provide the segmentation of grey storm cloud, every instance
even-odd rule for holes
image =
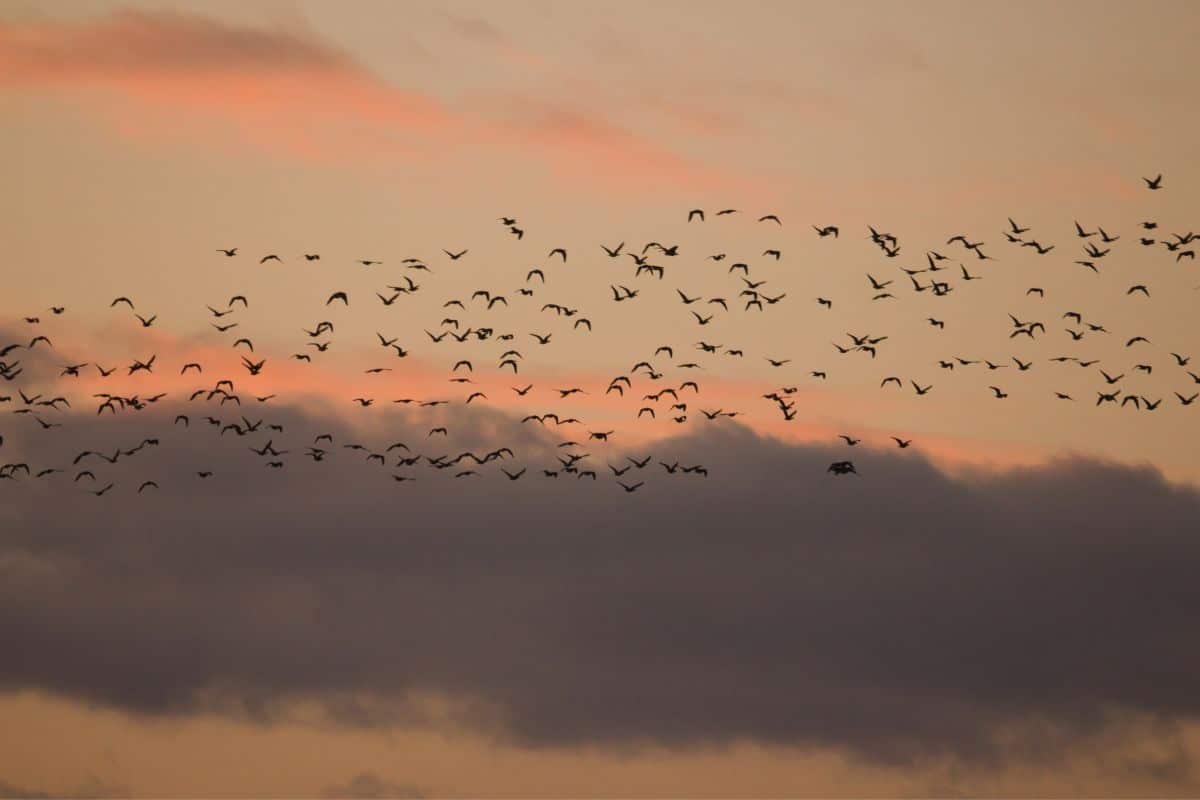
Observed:
[[[220,437],[193,412],[191,428],[170,425],[178,406],[103,418],[63,413],[61,430],[9,423],[1,460],[67,468],[64,476],[0,481],[0,636],[9,657],[0,660],[0,686],[37,688],[147,714],[188,714],[221,702],[265,718],[288,698],[317,698],[344,725],[406,724],[405,698],[432,692],[463,701],[460,723],[531,746],[661,744],[680,747],[747,741],[844,748],[865,757],[896,761],[938,754],[985,761],[1003,755],[998,730],[1040,719],[1070,738],[1099,734],[1132,717],[1182,723],[1200,713],[1200,646],[1191,630],[1200,609],[1200,493],[1167,483],[1156,470],[1071,459],[995,475],[949,476],[912,451],[786,444],[719,421],[646,449],[656,460],[624,477],[646,482],[634,495],[621,491],[603,463],[624,460],[619,443],[590,447],[599,481],[541,477],[559,451],[548,433],[484,409],[438,411],[451,442],[430,444],[431,414],[389,409],[367,427],[274,405],[241,412],[283,424],[286,432]],[[517,454],[503,466],[530,470],[512,483],[490,463],[469,479],[413,467],[417,481],[401,484],[341,444],[361,440],[377,452],[398,439],[429,456],[508,444]],[[162,443],[111,465],[85,462],[116,489],[98,499],[70,481],[75,451],[133,445],[149,434]],[[269,438],[291,450],[284,470],[268,470],[248,448]],[[336,440],[325,463],[313,463],[299,454],[316,433],[326,431]],[[670,475],[655,462],[705,463],[710,477]],[[825,466],[850,455],[861,475],[833,478]],[[136,485],[153,477],[162,489],[135,495]],[[347,698],[366,695],[388,701],[375,706]]]

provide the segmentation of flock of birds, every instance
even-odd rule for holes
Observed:
[[[418,443],[335,442],[327,432],[309,441],[278,445],[288,434],[281,422],[247,409],[276,399],[276,394],[260,394],[253,389],[274,358],[260,356],[241,325],[252,304],[243,293],[232,296],[221,306],[206,305],[211,325],[238,355],[242,372],[197,386],[186,398],[173,398],[173,428],[210,427],[216,437],[250,437],[254,442],[241,451],[261,460],[265,469],[282,470],[293,451],[315,463],[325,462],[337,447],[385,470],[397,484],[416,480],[418,468],[476,479],[492,468],[511,481],[521,480],[530,468],[507,446],[481,453],[418,452]],[[679,328],[694,327],[699,338],[687,348],[698,360],[685,359],[683,349],[667,343],[638,356],[628,371],[613,377],[602,393],[630,403],[630,418],[668,418],[681,425],[691,418],[709,421],[740,416],[744,412],[700,405],[700,381],[685,376],[705,368],[703,359],[721,354],[731,358],[746,358],[743,349],[708,341],[707,326],[733,313],[767,313],[789,298],[786,291],[768,291],[769,278],[760,278],[748,261],[736,260],[725,252],[707,254],[737,294],[709,297],[671,286],[685,312],[680,316]],[[553,284],[554,265],[563,268],[571,257],[567,247],[552,247],[542,264],[524,271],[524,280],[513,293],[479,289],[467,296],[438,298],[440,322],[409,333],[427,336],[432,345],[488,343],[494,349],[495,371],[515,377],[521,373],[527,351],[549,345],[555,336],[587,334],[594,328],[580,307],[530,299]],[[970,284],[984,278],[984,265],[997,260],[996,248],[965,233],[950,235],[938,249],[923,250],[916,265],[900,266],[894,275],[888,265],[908,253],[895,235],[868,225],[868,238],[884,261],[865,275],[872,303],[898,300],[902,289],[939,298],[962,296]],[[611,479],[621,490],[631,494],[645,485],[644,469],[662,469],[661,475],[707,477],[705,465],[630,456],[603,465],[588,450],[592,443],[603,447],[616,430],[593,430],[563,407],[525,416],[521,422],[571,431],[571,436],[557,443],[557,458],[534,468],[544,478]],[[27,339],[0,345],[0,385],[13,391],[0,394],[0,404],[12,404],[11,415],[50,437],[71,424],[67,410],[76,408],[60,389],[41,390],[29,384],[24,361],[34,351],[56,352],[38,313],[22,318],[33,332]],[[100,498],[117,486],[104,470],[159,445],[161,431],[110,453],[94,449],[79,449],[71,463],[33,468],[23,460],[0,465],[0,484],[62,476]],[[628,248],[625,242],[599,245],[607,258],[623,263],[630,259],[633,274],[609,286],[611,295],[595,302],[633,303],[650,287],[659,290],[681,245],[654,241]],[[1154,413],[1166,397],[1126,390],[1127,375],[1163,373],[1162,366],[1142,357],[1125,368],[1067,352],[1049,357],[1049,361],[1093,370],[1098,380],[1094,403]],[[409,257],[400,262],[399,278],[375,291],[366,301],[389,307],[422,291],[427,296],[436,283],[435,273],[469,256],[469,249],[443,249],[444,261]],[[55,386],[93,374],[98,380],[143,374],[148,381],[158,368],[199,379],[211,373],[204,363],[163,364],[156,355],[135,358],[125,366],[60,360]],[[1074,346],[1087,336],[1110,334],[1105,326],[1070,308],[1054,318],[1011,315],[1007,339],[1039,340],[1055,333]],[[321,316],[331,316],[304,328],[305,339],[289,356],[294,362],[328,358],[334,332],[344,325],[351,306],[351,292],[335,289],[325,299]],[[1073,238],[1081,250],[1073,265],[1100,275],[1108,257],[1135,237],[1075,221]],[[447,398],[390,398],[390,403],[422,408],[490,401],[486,393],[474,387],[478,358],[447,358],[450,383],[462,396]],[[514,303],[539,303],[547,328],[520,333],[464,321]],[[1136,236],[1139,248],[1163,248],[1176,263],[1196,259],[1194,244],[1200,235],[1161,233],[1157,222],[1144,219]],[[95,392],[96,414],[116,416],[145,411],[168,398],[168,392],[140,393]],[[1011,356],[1011,362],[956,356],[937,360],[937,367],[947,371],[976,370],[1003,376],[1002,369],[1018,373],[1034,368],[1035,358]],[[891,336],[847,333],[845,341],[832,342],[836,354],[882,361]],[[1191,358],[1178,349],[1162,348],[1171,357],[1166,369],[1186,375],[1191,389],[1172,388],[1173,403],[1192,407],[1200,396],[1200,374],[1189,369]],[[1005,245],[1047,255],[1065,246],[1046,242],[1010,217],[1002,231]],[[796,385],[783,385],[761,396],[785,422],[796,418]],[[110,300],[112,312],[129,313],[141,328],[155,327],[158,315],[144,312],[125,294]],[[935,389],[932,382],[884,374],[880,389],[902,391],[908,386],[918,398]],[[377,331],[372,340],[391,360],[410,356],[410,345]],[[737,209],[689,210],[688,225],[714,224],[714,220],[742,213]],[[555,386],[541,391],[562,405],[589,391],[579,386]],[[1131,355],[1151,352],[1159,347],[1141,334],[1121,337]],[[451,436],[445,425],[430,427],[419,449],[426,450]],[[843,230],[837,224],[810,226],[820,240],[839,240]],[[835,460],[826,470],[833,475],[859,475],[852,459]],[[526,233],[515,217],[498,218],[506,233],[520,242]],[[998,378],[982,383],[998,402],[1011,396]],[[779,215],[751,216],[758,225],[783,228]],[[136,494],[159,489],[158,479],[137,480]],[[829,313],[835,301],[819,295],[806,301]],[[345,401],[368,409],[377,403],[376,397],[356,396]],[[1137,282],[1124,293],[1149,298],[1151,287]],[[238,247],[217,248],[217,258],[242,258]],[[783,257],[780,248],[765,248],[760,258],[778,262]],[[525,398],[535,387],[532,383],[510,387],[516,397]],[[791,359],[760,355],[772,368],[783,368]],[[1162,176],[1143,178],[1149,191],[1163,189]],[[214,467],[200,464],[195,480],[212,478]],[[285,260],[275,252],[257,258],[258,265]],[[947,327],[943,318],[928,316],[927,324],[940,331]],[[375,366],[364,371],[377,376],[393,371],[393,366]],[[382,266],[380,259],[361,259],[356,262],[365,269]],[[1031,285],[1025,296],[1044,299],[1045,289]],[[913,439],[891,436],[897,448],[910,448]],[[1054,391],[1056,401],[1076,402],[1070,392]],[[848,449],[861,443],[850,434],[839,437]],[[826,370],[810,370],[811,380],[826,380]],[[65,315],[65,306],[50,306],[51,317]],[[308,263],[321,260],[320,253],[303,253]]]

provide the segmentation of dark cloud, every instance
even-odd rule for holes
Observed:
[[[424,435],[430,420],[396,411],[358,428],[279,406],[267,415],[286,427],[275,443],[292,449],[284,471],[268,471],[247,448],[271,436],[221,438],[207,425],[171,429],[172,408],[125,415],[96,426],[83,414],[51,432],[17,426],[6,449],[41,466],[61,462],[80,447],[131,445],[153,428],[163,443],[103,471],[118,487],[103,499],[86,494],[65,477],[0,482],[0,635],[12,657],[0,660],[0,685],[36,687],[149,714],[181,714],[217,706],[268,719],[290,698],[317,698],[344,725],[408,724],[420,715],[413,696],[434,692],[456,700],[455,721],[528,745],[712,744],[743,740],[842,747],[871,758],[898,760],[949,754],[972,760],[1037,757],[1141,719],[1184,721],[1200,711],[1199,645],[1190,633],[1200,602],[1194,567],[1200,557],[1200,494],[1167,483],[1156,470],[1073,459],[992,476],[951,478],[911,451],[785,445],[731,424],[711,424],[652,448],[657,460],[706,464],[710,477],[671,476],[655,463],[631,476],[647,484],[627,495],[604,473],[598,481],[540,477],[557,452],[547,436],[495,413],[444,411],[453,441],[435,447]],[[488,464],[480,477],[455,480],[446,471],[410,470],[419,480],[403,485],[340,446],[320,465],[298,455],[320,430],[379,449],[395,439],[432,455],[508,442],[531,472],[514,484]],[[824,467],[852,454],[861,474],[835,479]],[[593,465],[622,457],[593,443]],[[138,497],[133,489],[151,476],[163,487]],[[1176,774],[1170,758],[1145,767]],[[217,471],[211,482],[193,478],[200,467]]]

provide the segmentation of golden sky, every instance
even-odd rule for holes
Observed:
[[[28,372],[6,385],[0,462],[67,467],[75,451],[163,430],[162,498],[134,499],[127,475],[111,505],[97,506],[65,477],[60,490],[0,485],[0,588],[9,602],[0,631],[29,648],[0,679],[0,793],[171,796],[349,795],[642,796],[1194,794],[1196,686],[1176,668],[1196,654],[1183,621],[1198,603],[1184,573],[1200,513],[1200,406],[1179,402],[1200,390],[1200,265],[1163,246],[1200,228],[1199,110],[1194,100],[1200,13],[1194,3],[558,3],[78,2],[0,4],[0,156],[5,261],[0,346],[46,333],[54,347],[13,352]],[[181,406],[150,411],[147,426],[93,416],[93,392],[167,393],[172,404],[223,376],[279,401],[242,410],[311,433],[425,443],[430,426],[451,428],[446,448],[514,446],[531,474],[521,484],[431,485],[404,503],[289,461],[301,502],[245,466],[206,495],[171,486],[233,446],[193,443],[201,416]],[[586,419],[570,436],[613,430],[592,466],[652,452],[704,459],[720,489],[647,487],[632,497],[530,487],[565,433],[518,423],[550,409]],[[638,375],[624,398],[604,389],[639,360],[701,387],[684,423],[634,416],[651,384]],[[62,437],[15,417],[17,389],[71,396]],[[382,667],[408,653],[375,607],[435,602],[438,607],[400,613],[421,656],[392,675]],[[513,334],[512,342],[431,342],[447,317]],[[913,292],[903,269],[925,269],[929,250],[944,254],[949,296]],[[829,485],[823,464],[850,455],[867,466],[861,483]],[[665,278],[638,276],[626,255],[654,240],[680,252],[647,254]],[[335,321],[331,352],[295,362],[319,320]],[[250,298],[233,335],[210,326],[235,293]],[[248,377],[230,340],[251,337],[264,374]],[[1096,406],[1097,392],[1118,389],[1162,407]],[[853,335],[885,336],[876,357],[835,350]],[[782,301],[753,313],[740,294],[752,279]],[[81,362],[121,367],[112,379],[58,374]],[[409,276],[422,288],[389,306],[375,296]],[[796,386],[791,422],[763,393]],[[579,309],[591,333],[542,309],[547,302]],[[889,258],[869,238],[871,228],[896,235],[901,252]],[[471,388],[446,382],[459,358],[473,361]],[[111,300],[124,294],[157,323],[147,328]],[[155,375],[124,375],[129,361],[157,354]],[[1012,339],[1013,319],[1044,322],[1045,333]],[[1005,241],[1012,221],[1051,251]],[[432,411],[392,405],[398,397],[452,401]],[[518,376],[495,365],[509,345],[522,353]],[[361,666],[316,656],[315,644],[353,654]],[[415,538],[393,546],[377,538],[393,523]],[[409,350],[403,361],[379,349],[376,331]],[[855,575],[876,576],[868,600],[849,589]],[[247,621],[224,629],[209,601]],[[487,310],[474,291],[506,296],[507,305]],[[613,303],[612,285],[638,289],[639,297]],[[1104,611],[1123,624],[1103,646]],[[739,413],[708,426],[700,408]],[[283,566],[265,565],[264,553],[287,548]],[[979,241],[990,261],[948,239]],[[793,630],[813,644],[774,646]],[[170,420],[191,413],[190,440]],[[847,455],[839,433],[865,440]]]

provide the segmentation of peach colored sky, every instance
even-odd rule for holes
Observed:
[[[1157,468],[1174,480],[1200,483],[1200,405],[1182,408],[1172,395],[1200,390],[1168,353],[1200,356],[1196,319],[1200,265],[1137,244],[1142,219],[1159,221],[1158,236],[1200,228],[1200,108],[1195,101],[1200,15],[1194,3],[607,3],[173,2],[40,4],[0,3],[0,219],[4,220],[3,331],[28,331],[20,317],[41,314],[63,360],[116,364],[157,351],[165,361],[237,362],[204,309],[240,292],[252,298],[242,329],[272,366],[256,387],[350,408],[349,397],[465,396],[446,380],[455,359],[472,358],[489,404],[511,411],[562,409],[550,388],[584,384],[594,395],[575,404],[597,428],[619,428],[615,450],[675,433],[669,421],[636,422],[637,402],[599,399],[608,380],[669,343],[678,362],[700,360],[699,339],[744,348],[745,360],[708,356],[702,373],[673,370],[669,380],[697,379],[706,391],[695,407],[736,409],[753,429],[786,439],[826,441],[843,432],[868,436],[877,447],[897,433],[943,464],[1013,466],[1075,453]],[[29,739],[0,732],[0,781],[66,793],[95,780],[110,791],[168,795],[179,775],[199,794],[305,794],[367,772],[431,794],[580,794],[572,776],[588,774],[595,794],[677,794],[681,771],[701,778],[711,794],[1092,793],[1110,790],[1107,755],[1084,752],[1066,769],[963,772],[939,763],[894,771],[840,754],[764,748],[626,755],[583,749],[541,754],[452,730],[379,734],[206,719],[152,721],[41,695],[0,694],[0,716],[19,720]],[[424,334],[447,316],[516,332],[523,374],[497,373],[489,345],[433,346]],[[898,267],[921,266],[930,247],[983,276],[944,300],[913,294]],[[1133,393],[1166,398],[1157,413],[1094,406],[1098,372],[1046,361],[1061,352],[1099,359]],[[634,277],[628,259],[608,260],[600,244],[680,243],[663,282]],[[1122,236],[1098,276],[1079,267],[1073,220]],[[785,301],[761,315],[740,312],[740,282],[724,268],[741,259]],[[300,329],[327,318],[341,325],[330,359],[308,366],[286,360],[305,345]],[[427,258],[435,273],[410,273],[423,289],[385,309],[373,293],[402,278],[401,258]],[[739,306],[710,327],[696,327],[673,288]],[[1037,360],[1031,372],[941,370],[936,362],[953,357]],[[878,359],[839,356],[831,346],[849,331],[890,335]],[[1045,258],[1002,241],[1010,215],[1056,249]],[[797,422],[785,426],[762,392],[799,384]],[[539,310],[544,301],[580,307],[596,328],[590,336]],[[1071,344],[1061,314],[1072,309],[1112,331]],[[868,224],[900,236],[903,257],[886,260],[866,238]],[[1039,341],[1009,340],[1009,313],[1047,323]],[[161,319],[150,333],[108,302],[120,294]],[[510,307],[485,313],[467,300],[477,287],[508,295]],[[516,302],[527,269],[539,266],[551,280],[527,303]],[[944,242],[958,232],[987,243],[987,264]],[[402,337],[409,359],[381,358],[373,332]],[[169,371],[153,384],[176,394],[209,382]],[[1153,794],[1174,785],[1120,773],[1122,791]],[[865,273],[896,281],[897,301],[875,302]],[[691,207],[742,209],[741,215],[688,224]],[[54,721],[78,731],[64,754],[51,746]],[[612,303],[612,283],[643,289],[634,303]],[[517,243],[495,219],[513,214],[527,235]],[[335,289],[351,293],[350,310],[323,305]],[[58,381],[78,394],[119,384]],[[810,225],[840,225],[840,239],[818,239]],[[520,402],[505,387],[532,382],[539,390]],[[1148,193],[1140,178],[1162,172],[1165,190]],[[230,771],[232,742],[253,756]],[[538,348],[526,334],[553,330],[553,344]],[[907,381],[936,385],[929,397],[914,397]],[[904,378],[904,390],[879,389],[886,375]],[[362,370],[375,365],[397,369],[376,381]],[[992,382],[1011,391],[1003,404],[989,398]],[[566,265],[545,256],[559,245],[571,253]],[[1149,285],[1150,299],[1125,294],[1133,283]],[[753,222],[764,213],[779,214],[782,228]],[[469,303],[467,312],[440,309],[451,297]],[[1152,340],[1146,349],[1123,346],[1135,334]],[[61,303],[70,313],[56,322],[46,308]],[[817,307],[816,296],[835,298],[832,313]],[[941,333],[925,324],[929,315],[947,320]],[[451,263],[441,249],[471,251]],[[1195,730],[1178,739],[1195,753]],[[258,265],[272,251],[286,263]],[[771,369],[764,355],[792,361]],[[214,252],[237,245],[236,260]]]
[[[365,296],[398,273],[388,265],[370,277],[348,265],[357,257],[436,259],[442,247],[472,249],[472,257],[437,276],[438,300],[487,286],[514,292],[521,272],[558,244],[574,253],[549,295],[583,303],[602,331],[537,353],[549,368],[564,359],[611,377],[650,341],[687,346],[695,333],[667,286],[649,287],[640,315],[662,325],[621,326],[623,307],[605,303],[608,283],[632,281],[601,254],[599,243],[661,239],[686,243],[671,277],[694,294],[727,295],[734,280],[701,256],[729,250],[790,297],[774,314],[742,317],[725,334],[749,351],[793,358],[793,366],[771,373],[757,357],[724,368],[740,379],[799,383],[810,369],[837,370],[837,384],[864,396],[887,373],[940,384],[929,398],[881,398],[856,412],[880,428],[993,441],[1011,439],[1030,449],[1072,450],[1159,464],[1173,475],[1195,478],[1198,465],[1173,446],[1180,431],[1200,432],[1194,414],[1108,415],[1098,435],[1095,415],[1045,402],[1051,388],[1090,396],[1091,382],[1041,363],[1004,407],[975,401],[982,378],[968,390],[935,367],[953,349],[999,361],[1065,346],[1059,329],[1032,350],[1004,340],[1009,311],[1051,322],[1075,306],[1113,331],[1139,333],[1182,353],[1195,341],[1189,322],[1200,274],[1165,253],[1134,248],[1137,220],[1154,216],[1166,230],[1186,230],[1200,193],[1189,143],[1197,111],[1175,98],[1186,82],[1180,47],[1192,18],[1117,6],[1079,18],[1064,8],[1044,10],[1033,27],[1008,8],[961,19],[935,4],[908,20],[888,5],[836,10],[759,4],[738,12],[738,37],[726,36],[718,8],[684,15],[667,6],[590,18],[583,10],[518,4],[497,19],[481,7],[361,6],[351,14],[320,4],[216,5],[200,15],[170,3],[120,8],[86,3],[49,11],[12,6],[0,30],[6,152],[22,191],[3,200],[12,231],[6,252],[21,268],[6,287],[14,310],[63,303],[92,320],[104,309],[89,298],[131,292],[185,330],[201,326],[191,293],[214,303],[235,285],[271,306],[267,337],[320,313],[320,300],[333,288],[356,288]],[[872,304],[864,272],[904,278],[862,238],[868,222],[900,234],[910,267],[953,232],[970,231],[1002,259],[973,290],[969,304]],[[1098,279],[1070,263],[1075,217],[1121,232],[1123,248]],[[836,359],[829,344],[849,323],[893,335],[888,368]],[[727,205],[780,213],[788,225],[768,232],[741,219],[702,228],[682,222],[687,207]],[[1010,214],[1059,248],[1045,260],[997,241]],[[323,264],[250,269],[257,253],[324,251]],[[1092,339],[1086,352],[1121,370],[1132,366],[1119,345]],[[500,213],[517,215],[529,232],[520,249],[492,222]],[[1155,196],[1141,190],[1140,174],[1166,171],[1170,189]],[[1185,376],[1149,382],[1150,397],[1189,389]],[[924,326],[930,313],[948,317],[954,348]],[[843,241],[816,240],[808,224],[841,223]],[[1123,296],[1128,284],[1150,281],[1153,304]],[[516,310],[499,318],[532,329],[547,322]],[[246,256],[234,266],[212,252],[233,242]],[[382,327],[382,309],[359,302],[356,315]],[[812,299],[835,296],[839,314],[822,316]],[[778,266],[755,257],[766,246],[785,251]],[[1042,304],[1023,295],[1029,284],[1047,288]],[[669,23],[679,31],[665,42],[652,34]],[[787,37],[807,37],[805,47],[782,47]],[[428,346],[398,330],[418,352]],[[1090,24],[1087,37],[1064,33]]]

